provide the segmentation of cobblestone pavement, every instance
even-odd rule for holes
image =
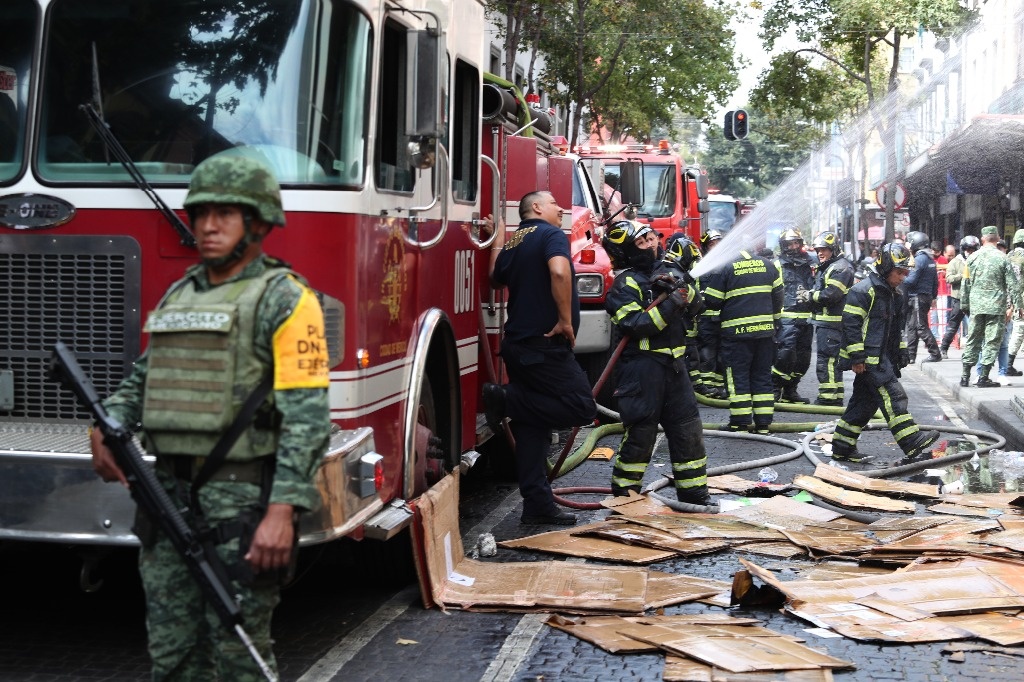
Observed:
[[[424,610],[400,544],[343,543],[304,551],[301,578],[287,592],[275,618],[276,650],[284,680],[441,680],[454,682],[484,680],[660,680],[663,660],[660,655],[613,656],[567,634],[545,626],[541,615]],[[130,551],[115,552],[102,562],[98,573],[107,583],[95,594],[79,590],[77,557],[67,547],[0,545],[0,563],[8,590],[0,623],[0,681],[148,680],[142,601]],[[951,662],[941,651],[943,645],[872,645],[841,638],[827,639],[803,632],[810,625],[770,609],[733,609],[730,614],[756,617],[770,629],[804,638],[809,645],[856,663],[857,670],[834,672],[835,680],[1024,680],[1024,659],[969,652],[964,663]],[[499,540],[519,537],[539,529],[519,526],[519,494],[499,456],[491,453],[463,480],[460,523],[466,545],[471,547],[479,533],[489,531]],[[990,428],[963,409],[943,384],[913,367],[904,374],[912,409],[920,424],[944,423],[986,430]],[[654,564],[662,570],[728,581],[740,566],[736,552],[721,553]],[[711,467],[781,454],[784,448],[748,441],[728,440],[709,434],[706,440]],[[557,486],[608,486],[610,462],[588,461],[557,481]],[[880,462],[895,461],[900,455],[887,432],[865,432],[860,448],[878,455]],[[749,557],[787,581],[811,562]],[[529,561],[559,559],[535,553],[500,549],[493,561]],[[781,482],[813,468],[802,458],[775,466]],[[660,443],[646,479],[650,482],[669,469],[666,447]],[[666,613],[724,612],[716,607],[690,603],[666,609]],[[813,415],[779,411],[777,422],[815,421]],[[726,421],[724,409],[701,408],[706,424]],[[580,511],[581,521],[596,520],[607,511]],[[811,376],[799,388],[806,397],[817,390]],[[600,444],[615,448],[619,437],[609,437]]]

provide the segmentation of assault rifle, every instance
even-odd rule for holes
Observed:
[[[223,563],[215,552],[208,552],[196,532],[188,523],[182,512],[158,480],[152,467],[144,461],[141,449],[136,445],[129,430],[108,414],[91,382],[85,375],[71,350],[60,341],[54,347],[48,375],[71,390],[92,415],[118,465],[126,476],[132,497],[149,518],[167,535],[201,589],[206,599],[214,608],[225,627],[235,632],[268,680],[276,682],[276,676],[261,656],[244,628],[240,607],[231,592]]]

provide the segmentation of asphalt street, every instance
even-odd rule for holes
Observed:
[[[304,550],[300,578],[285,594],[274,620],[275,645],[283,680],[581,680],[660,680],[664,658],[659,655],[616,656],[543,624],[544,614],[483,613],[423,608],[402,544],[347,543]],[[0,624],[0,681],[148,680],[142,600],[130,551],[115,552],[100,560],[93,577],[105,580],[98,592],[80,590],[78,550],[56,546],[0,545],[0,564],[8,591]],[[722,608],[695,603],[666,608],[667,614],[713,612],[757,618],[766,628],[803,638],[808,645],[857,664],[856,671],[835,671],[835,680],[1024,680],[1024,658],[969,652],[960,664],[942,652],[943,644],[895,645],[866,644],[843,638],[823,638],[807,632],[810,625],[769,608]],[[903,376],[915,417],[924,427],[934,424],[999,432],[1011,443],[1023,438],[1024,425],[1009,405],[1024,381],[994,389],[959,388],[960,364],[952,352],[949,360],[906,368]],[[520,525],[521,500],[500,452],[491,452],[463,479],[459,526],[467,549],[483,534],[491,534],[500,542],[547,529]],[[689,559],[676,559],[652,565],[660,570],[728,581],[739,567],[739,553],[726,551]],[[755,460],[782,452],[784,448],[751,441],[727,440],[708,430],[705,437],[711,467]],[[589,460],[556,481],[556,487],[608,486],[610,462]],[[895,462],[901,455],[887,431],[864,433],[859,449],[878,456],[871,466]],[[787,581],[814,562],[747,556]],[[534,552],[500,549],[489,562],[563,560]],[[814,469],[806,459],[800,458],[775,466],[781,482]],[[653,481],[670,469],[665,444],[659,441],[646,481]],[[776,422],[826,421],[836,416],[778,411]],[[702,420],[709,426],[727,421],[725,409],[702,407]],[[955,470],[973,486],[981,485],[972,465]],[[581,510],[581,522],[604,518],[606,510]],[[808,398],[816,394],[813,375],[802,382],[800,392]],[[1004,490],[1017,483],[995,477],[993,486]],[[616,448],[619,436],[608,436],[599,445]],[[601,496],[572,496],[591,503]],[[990,415],[1002,415],[1003,422],[989,423]],[[753,479],[757,471],[744,471],[740,475]],[[561,450],[561,442],[552,446],[552,457]],[[784,434],[795,441],[801,434]]]

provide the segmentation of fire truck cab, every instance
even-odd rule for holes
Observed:
[[[542,127],[542,113],[520,105],[516,93],[492,92],[483,72],[489,59],[482,0],[52,0],[4,0],[0,13],[6,36],[0,50],[0,313],[7,326],[0,344],[0,539],[80,545],[133,545],[133,503],[122,487],[103,484],[92,470],[86,432],[90,415],[46,374],[53,343],[66,342],[103,397],[111,393],[146,346],[143,324],[168,287],[197,259],[182,203],[195,165],[215,154],[253,155],[270,165],[281,183],[287,225],[268,236],[265,251],[292,264],[312,285],[324,308],[330,367],[331,441],[317,474],[322,507],[302,517],[303,545],[345,536],[388,538],[410,522],[409,503],[447,472],[474,459],[485,432],[479,385],[501,372],[492,350],[503,320],[503,303],[486,281],[490,236],[481,229],[488,212],[517,225],[516,203],[524,192],[548,187],[573,215],[563,227],[575,254],[594,246],[598,197],[577,160],[562,154]]]
[[[640,168],[639,192],[634,209],[637,220],[650,224],[659,234],[663,244],[673,233],[682,232],[699,245],[704,217],[709,211],[707,175],[697,165],[687,165],[684,159],[670,149],[668,142],[664,140],[657,145],[603,145],[580,148],[580,157],[589,167],[597,185],[602,187],[605,215],[615,215],[622,206],[621,170],[624,162],[638,163]],[[578,278],[583,274],[594,279],[589,296],[585,296],[581,288],[581,329],[577,337],[576,356],[594,384],[604,369],[614,348],[613,337],[614,331],[604,307],[605,294],[611,286],[615,273],[602,249],[592,263],[574,262]],[[599,294],[595,282],[599,276],[605,280]]]

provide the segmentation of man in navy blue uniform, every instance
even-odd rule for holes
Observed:
[[[588,379],[571,352],[580,321],[579,305],[568,241],[559,227],[563,210],[550,192],[540,191],[526,194],[519,203],[520,225],[507,241],[504,224],[499,222],[491,251],[489,270],[491,284],[496,288],[508,287],[507,318],[500,352],[509,375],[508,385],[484,384],[483,393],[488,424],[496,431],[505,417],[509,418],[515,443],[519,487],[523,500],[522,524],[574,525],[576,515],[558,510],[547,478],[545,464],[550,447],[552,429],[589,424],[597,413]]]
[[[940,349],[929,325],[930,306],[937,296],[938,288],[937,268],[930,249],[927,235],[919,231],[912,231],[907,236],[907,245],[914,256],[915,266],[903,284],[903,292],[907,299],[906,343],[909,354],[910,363],[915,363],[919,339],[923,341],[929,353],[926,362],[940,361],[942,357]]]

